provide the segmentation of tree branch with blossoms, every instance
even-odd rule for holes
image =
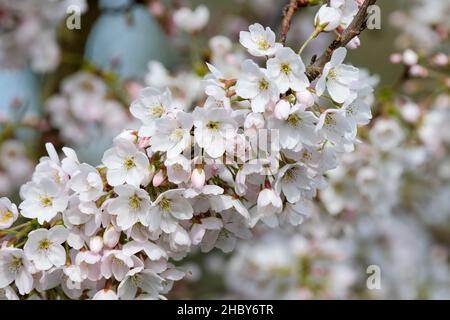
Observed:
[[[311,81],[319,76],[325,64],[330,60],[333,53],[336,49],[342,47],[346,46],[349,42],[357,36],[366,28],[367,14],[368,7],[375,4],[377,0],[365,0],[359,9],[353,20],[349,26],[340,34],[337,37],[327,48],[325,52],[309,66],[308,65],[307,72],[308,76]]]
[[[296,11],[301,7],[305,7],[315,2],[311,0],[290,0],[289,4],[283,9],[283,18],[281,23],[280,42],[284,45],[286,41],[287,35],[290,29],[292,19]]]
[[[326,187],[326,172],[338,166],[338,155],[353,151],[358,128],[368,124],[372,115],[366,97],[372,93],[371,86],[356,67],[345,64],[346,48],[337,48],[317,81],[309,81],[301,56],[291,48],[276,41],[275,32],[255,22],[247,31],[241,31],[239,41],[252,57],[241,59],[234,78],[230,79],[213,65],[207,64],[209,72],[203,80],[206,101],[192,111],[186,111],[172,95],[171,89],[144,88],[130,106],[130,113],[142,123],[138,130],[125,130],[113,139],[113,146],[104,152],[100,165],[94,166],[80,162],[76,152],[69,148],[63,148],[61,157],[51,143],[46,144],[48,156],[41,158],[31,178],[20,190],[21,202],[18,207],[6,198],[0,198],[0,288],[12,296],[46,298],[132,299],[139,298],[163,299],[176,281],[184,277],[184,272],[173,265],[171,261],[182,259],[197,247],[204,253],[216,248],[231,252],[239,239],[249,239],[256,224],[264,224],[271,228],[299,226],[310,214],[308,204],[320,190]],[[323,5],[315,19],[316,32],[331,32],[345,23],[341,8]],[[76,83],[85,84],[86,75],[80,75]],[[52,280],[55,274],[60,281],[56,286]]]

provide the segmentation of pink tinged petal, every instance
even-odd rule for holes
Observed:
[[[330,94],[331,98],[335,101],[339,103],[342,103],[349,97],[350,93],[350,89],[346,86],[334,80],[328,80],[327,83],[327,88]]]
[[[33,286],[33,278],[29,272],[27,272],[23,267],[22,269],[19,273],[16,278],[15,283],[21,295],[27,294],[32,290]]]
[[[118,293],[119,297],[123,300],[131,300],[135,298],[137,290],[136,286],[131,279],[127,277],[126,279],[119,284],[118,289]]]
[[[320,96],[324,93],[326,86],[326,74],[324,73],[319,79],[316,84],[315,88],[316,92],[317,95]]]
[[[336,66],[342,64],[346,56],[347,52],[347,51],[344,47],[340,47],[334,51],[330,60],[330,62],[332,66]]]
[[[150,231],[156,231],[160,227],[162,218],[161,213],[160,213],[158,208],[154,207],[150,210],[150,211],[148,215],[147,221]]]
[[[207,153],[213,158],[217,158],[221,156],[222,156],[225,151],[226,148],[225,141],[219,133],[215,133],[210,135],[211,140],[205,148]]]
[[[278,219],[276,215],[274,213],[273,215],[265,216],[260,219],[268,226],[272,228],[274,228],[278,226]]]
[[[252,38],[251,40],[250,32],[245,31],[241,31],[239,35],[239,41],[244,47],[248,48],[253,46],[254,44]]]
[[[193,245],[198,245],[202,240],[204,236],[206,231],[204,227],[202,225],[198,224],[194,224],[191,229],[190,232],[190,237]]]
[[[166,233],[170,233],[174,232],[177,228],[177,224],[175,220],[168,214],[163,214],[161,221],[160,227],[162,231]]]
[[[193,214],[193,209],[189,202],[187,200],[183,199],[178,199],[176,200],[171,202],[171,214],[176,218],[182,220],[186,220],[192,218]]]
[[[122,228],[122,230],[126,230],[130,228],[136,223],[138,222],[138,218],[136,214],[132,213],[127,213],[129,214],[122,214],[118,215],[116,221],[118,226]]]
[[[161,259],[162,258],[167,258],[167,255],[165,251],[157,245],[151,242],[145,242],[143,247],[144,251],[149,259],[155,261],[157,261]]]
[[[112,274],[111,261],[109,257],[102,261],[101,266],[101,274],[107,279],[111,278]]]
[[[47,256],[48,255],[44,252],[40,253],[37,253],[34,257],[33,255],[32,260],[34,264],[38,270],[46,270],[50,269],[53,265],[52,263]]]
[[[185,273],[179,270],[175,269],[169,269],[161,273],[162,276],[167,279],[175,281],[181,280],[185,275]]]
[[[132,169],[127,171],[126,180],[127,183],[132,185],[136,187],[139,187],[145,176],[143,171],[138,168],[134,168]]]
[[[220,230],[223,226],[222,220],[218,218],[213,217],[209,217],[201,220],[201,223],[203,227],[209,230]]]
[[[69,231],[64,227],[60,225],[58,225],[49,230],[48,234],[48,238],[54,243],[60,244],[66,241],[69,234]]]
[[[265,112],[266,106],[267,105],[269,101],[266,96],[262,94],[258,94],[256,97],[251,100],[251,107],[253,112]]]
[[[1,256],[0,265],[0,288],[4,288],[13,282],[15,279],[14,273],[10,271],[9,266],[9,260],[7,260],[2,257]]]
[[[64,265],[66,261],[66,253],[64,249],[61,245],[51,245],[47,251],[47,257],[50,262],[55,266],[58,267]]]
[[[189,235],[186,230],[179,226],[177,226],[176,230],[171,234],[173,241],[177,244],[181,246],[187,246],[191,244],[191,241]]]
[[[293,203],[298,202],[296,201],[300,200],[301,195],[295,184],[296,183],[294,180],[294,183],[282,183],[282,189],[283,193],[288,201],[288,202]]]
[[[112,264],[112,273],[117,281],[122,281],[129,270],[129,268],[124,265],[121,261],[119,263],[118,259],[113,259]]]
[[[108,184],[110,184],[112,186],[116,186],[120,185],[124,183],[127,177],[127,173],[126,169],[122,168],[117,168],[119,169],[108,169],[107,174],[107,178]]]

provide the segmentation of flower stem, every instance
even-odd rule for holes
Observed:
[[[303,51],[306,47],[312,40],[316,38],[321,31],[321,29],[320,28],[316,28],[312,34],[310,36],[304,43],[298,52],[298,55],[301,55]]]
[[[34,220],[30,220],[25,223],[15,226],[15,227],[4,230],[1,231],[3,232],[14,231],[18,229],[20,229],[24,227],[28,226],[32,224]]]

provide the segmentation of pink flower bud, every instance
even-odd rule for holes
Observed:
[[[164,181],[165,179],[164,175],[163,170],[159,170],[154,176],[152,182],[153,186],[156,187],[160,186]]]
[[[143,86],[137,82],[135,81],[128,81],[130,82],[126,83],[126,88],[128,92],[132,99],[136,99],[138,98],[140,93],[143,88]]]
[[[116,231],[112,225],[110,225],[106,230],[103,235],[103,241],[104,245],[108,247],[108,248],[112,248],[116,246],[120,238],[120,233]]]
[[[397,53],[395,53],[390,56],[390,62],[394,64],[398,64],[402,62],[403,58],[401,54]]]
[[[419,65],[413,65],[409,70],[409,74],[414,77],[420,77],[424,78],[428,76],[428,70],[425,68]]]
[[[133,143],[136,143],[137,137],[137,132],[134,130],[123,130],[119,135],[114,138],[114,142],[115,141],[119,139],[124,139],[129,141]]]
[[[290,110],[290,106],[288,102],[284,100],[280,100],[276,105],[274,111],[274,115],[277,119],[281,120],[285,120],[288,118]]]
[[[314,98],[313,94],[309,91],[307,90],[303,90],[305,91],[297,92],[296,94],[297,102],[300,104],[305,106],[306,107],[312,107],[314,104]]]
[[[317,28],[323,31],[329,31],[333,30],[339,26],[341,18],[341,11],[337,9],[332,7],[328,7],[327,5],[322,5],[318,12],[317,12],[314,20],[314,24],[315,28]]]
[[[89,244],[90,250],[96,253],[99,253],[103,248],[103,241],[102,237],[98,236],[93,236],[95,237],[91,237],[90,240]]]
[[[358,38],[357,36],[353,38],[346,46],[346,48],[351,49],[357,49],[360,45],[361,43],[359,37]]]
[[[205,183],[206,176],[205,175],[203,168],[195,168],[192,173],[191,176],[191,184],[193,188],[198,190],[202,189]]]
[[[416,104],[411,102],[407,102],[402,106],[400,110],[402,116],[404,120],[411,123],[415,123],[419,118],[421,113],[419,106]]]
[[[449,61],[449,59],[447,55],[443,53],[437,53],[432,59],[433,64],[439,66],[444,66],[448,65]]]
[[[417,53],[410,49],[406,49],[403,53],[403,61],[405,64],[410,66],[413,65],[417,64],[418,60],[418,56]]]

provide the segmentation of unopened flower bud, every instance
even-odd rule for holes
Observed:
[[[305,106],[306,107],[312,107],[314,104],[314,98],[313,94],[309,91],[308,90],[304,90],[296,93],[297,103],[298,103]]]
[[[281,120],[285,120],[288,118],[290,110],[290,106],[288,102],[284,100],[280,100],[276,105],[274,109],[274,115],[277,119]]]
[[[115,230],[113,226],[110,225],[106,230],[104,233],[103,237],[103,241],[104,245],[108,247],[108,248],[112,248],[116,246],[120,238],[120,233]]]
[[[407,65],[411,66],[417,64],[418,61],[418,57],[417,53],[410,49],[406,49],[403,53],[403,62]]]
[[[341,14],[339,10],[335,8],[331,7],[329,7],[326,5],[322,5],[322,6],[317,13],[315,17],[314,24],[314,25],[316,29],[320,29],[323,31],[331,31],[335,29],[339,26],[341,18]]]
[[[401,54],[399,53],[395,53],[390,56],[390,62],[394,64],[398,64],[402,62],[403,58]]]
[[[193,188],[198,190],[202,189],[205,183],[206,176],[205,175],[205,171],[202,169],[204,168],[195,168],[192,173],[191,176],[191,184]]]
[[[409,74],[414,77],[419,77],[424,78],[428,76],[428,70],[425,68],[419,65],[413,65],[409,70]]]
[[[89,243],[90,250],[96,253],[99,253],[103,248],[103,241],[102,237],[98,236],[93,236],[95,237],[91,237]]]
[[[346,46],[346,48],[351,49],[357,49],[360,45],[361,44],[360,40],[358,36],[354,37]]]
[[[158,170],[158,171],[154,176],[152,182],[153,186],[156,187],[160,186],[164,181],[165,179],[163,170]]]
[[[449,61],[448,55],[443,53],[437,53],[432,59],[433,64],[439,66],[444,66],[448,65]]]

